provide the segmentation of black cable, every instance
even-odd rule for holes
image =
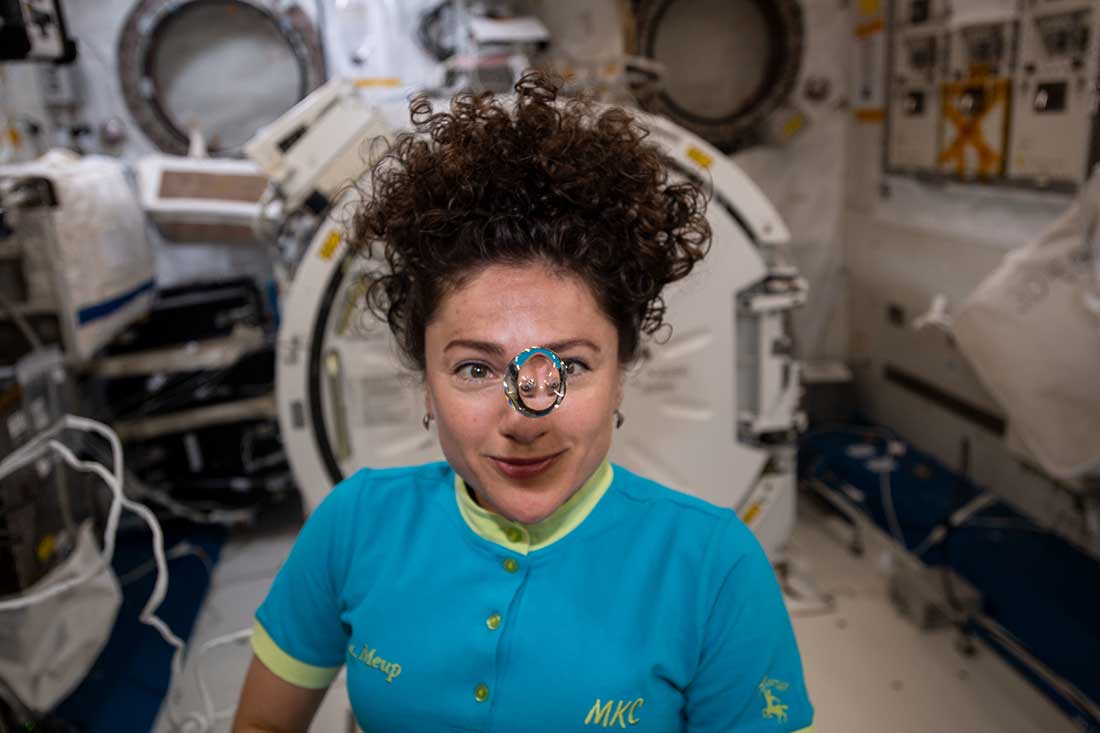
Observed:
[[[116,404],[107,406],[113,420],[134,419],[173,412],[194,407],[196,403],[206,405],[220,400],[203,399],[198,393],[207,389],[207,397],[214,394],[217,389],[224,386],[228,379],[247,373],[251,365],[246,361],[253,358],[262,358],[262,352],[271,345],[269,340],[260,348],[244,353],[234,363],[210,369],[176,373],[169,377],[164,385],[151,394],[141,394],[120,406]],[[269,391],[264,383],[258,393],[252,387],[256,385],[238,385],[242,394],[249,397]]]
[[[112,411],[113,420],[134,419],[170,412],[188,407],[196,400],[195,396],[198,391],[219,386],[224,380],[231,367],[221,367],[211,370],[203,370],[170,377],[164,386],[151,394],[142,394]]]

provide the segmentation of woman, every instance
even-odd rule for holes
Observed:
[[[346,664],[349,698],[364,731],[450,731],[557,732],[615,727],[646,731],[794,731],[809,727],[812,717],[793,633],[772,570],[754,537],[733,512],[659,486],[606,461],[621,402],[624,371],[638,357],[643,338],[663,327],[662,287],[686,276],[710,246],[702,191],[693,183],[669,184],[661,156],[627,113],[574,101],[558,103],[555,84],[535,72],[521,79],[513,107],[487,96],[460,95],[443,114],[421,99],[412,105],[415,132],[401,136],[372,172],[372,191],[355,217],[352,241],[366,253],[379,246],[386,266],[368,281],[368,304],[391,328],[403,357],[423,378],[426,429],[434,424],[446,462],[398,469],[363,470],[338,485],[309,519],[257,616],[251,661],[234,731],[305,731],[329,683]],[[522,388],[553,387],[553,401],[539,418],[500,388],[513,356],[538,345],[545,373]]]

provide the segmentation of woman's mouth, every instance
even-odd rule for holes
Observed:
[[[516,458],[491,456],[490,460],[500,473],[511,479],[520,480],[530,478],[540,474],[545,471],[562,455],[564,451],[547,456],[532,458]]]

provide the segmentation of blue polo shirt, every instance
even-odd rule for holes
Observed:
[[[365,732],[498,731],[502,733],[563,733],[615,728],[648,733],[732,731],[782,733],[809,728],[813,717],[794,636],[774,573],[756,539],[733,512],[669,489],[606,462],[554,515],[535,525],[516,524],[472,502],[462,481],[445,462],[413,467],[360,471],[337,486],[309,518],[257,615],[252,644],[256,656],[281,679],[305,688],[325,688],[346,664],[349,700]]]

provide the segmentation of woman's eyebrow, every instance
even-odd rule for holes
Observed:
[[[466,348],[481,352],[494,357],[505,358],[504,350],[498,343],[467,339],[453,339],[445,346],[444,353],[453,348]],[[579,347],[587,348],[598,354],[602,351],[595,343],[587,339],[577,338],[549,343],[542,346],[556,352],[560,352]]]
[[[579,338],[553,342],[544,346],[555,352],[562,352],[577,347],[584,347],[590,349],[596,353],[600,353],[600,348],[593,342],[587,339]]]
[[[504,349],[497,343],[466,339],[456,339],[449,342],[444,349],[444,353],[453,348],[466,348],[481,352],[499,358],[504,358]]]

